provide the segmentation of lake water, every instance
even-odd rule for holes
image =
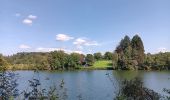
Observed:
[[[36,78],[40,79],[41,83],[42,83],[42,87],[46,88],[55,84],[60,84],[58,83],[62,81],[60,80],[64,80],[67,91],[68,99],[71,100],[78,100],[78,96],[81,96],[83,100],[113,100],[114,94],[114,92],[118,89],[119,85],[117,81],[119,80],[126,79],[130,80],[136,77],[140,77],[144,83],[145,86],[161,94],[165,94],[162,92],[163,88],[169,88],[170,90],[170,71],[122,71],[102,70],[93,70],[91,71],[57,71],[53,72],[47,71],[40,71],[39,73],[35,73],[32,71],[16,71],[19,75],[20,76],[18,80],[19,85],[18,87],[20,91],[27,89],[28,85],[28,80],[32,79],[33,77]],[[113,84],[110,80],[106,74],[106,73],[110,73],[109,74],[114,83],[114,86]],[[49,78],[48,79],[48,80],[45,79]]]

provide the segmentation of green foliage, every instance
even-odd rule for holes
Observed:
[[[22,69],[20,70],[25,69],[37,69],[41,70],[46,69],[50,69],[48,68],[49,66],[48,59],[49,53],[32,52],[29,53],[22,52],[24,53],[18,53],[14,55],[7,57],[8,62],[10,63],[12,67],[7,69]]]
[[[164,88],[163,91],[164,92],[168,94],[168,96],[167,96],[162,97],[166,100],[170,100],[170,89],[168,89]]]
[[[112,61],[113,65],[113,69],[118,69],[118,55],[115,51],[115,53],[113,53],[113,60]]]
[[[10,100],[8,99],[13,97],[14,98],[18,96],[19,95],[18,90],[16,87],[18,86],[17,79],[17,74],[15,74],[11,72],[6,72],[4,71],[0,73],[0,100]]]
[[[79,65],[81,65],[82,61],[81,62],[82,56],[82,55],[78,53],[71,53],[70,56],[73,61],[74,63],[75,61],[76,66],[73,67],[75,67]]]
[[[92,66],[94,63],[95,62],[94,57],[92,54],[87,54],[86,58],[85,56],[86,63],[88,66]]]
[[[49,63],[52,70],[55,69],[53,70],[58,69],[73,69],[78,68],[78,66],[82,65],[82,64],[84,61],[84,55],[76,53],[71,53],[70,55],[65,53],[64,51],[53,51],[55,52],[51,52],[49,58]]]
[[[66,66],[68,69],[71,68],[78,68],[81,64],[82,66],[83,60],[81,60],[85,57],[81,54],[75,53],[71,53],[71,54],[67,56]]]
[[[31,70],[35,69],[42,70],[54,70],[63,69],[61,70],[68,69],[77,69],[85,65],[93,66],[91,65],[93,65],[95,61],[106,60],[112,60],[113,69],[132,70],[140,69],[143,70],[148,70],[152,69],[159,70],[170,69],[170,53],[166,52],[167,53],[149,54],[144,55],[144,48],[143,43],[141,39],[138,35],[136,35],[131,39],[127,36],[124,37],[116,48],[114,52],[115,53],[109,52],[105,52],[104,56],[99,52],[93,54],[87,54],[86,57],[82,54],[74,53],[68,54],[63,51],[54,51],[49,53],[47,52],[44,53],[40,52],[24,52],[15,54],[11,56],[5,57],[1,55],[0,56],[0,70],[10,69],[13,70],[17,69],[22,70]]]
[[[167,61],[166,62],[169,70],[170,68],[170,55],[168,58],[167,56]]]
[[[3,70],[7,69],[5,68],[9,66],[9,64],[0,53],[0,71]]]
[[[143,64],[145,55],[144,52],[144,48],[143,43],[141,39],[138,35],[135,35],[132,39],[131,43],[132,49],[132,59],[137,60],[138,64],[141,65]]]
[[[65,69],[65,67],[64,67],[66,63],[67,57],[68,55],[63,51],[55,51],[50,53],[50,57],[49,60],[51,69]]]
[[[114,55],[113,59],[113,63],[114,69],[123,69],[127,70],[136,69],[143,69],[148,70],[152,69],[159,70],[166,69],[170,69],[170,53],[166,52],[167,53],[161,53],[161,52],[157,54],[144,54],[144,48],[143,43],[141,39],[138,35],[135,35],[132,39],[132,40],[127,36],[123,37],[125,38],[121,40],[121,41],[117,47],[115,51],[117,54],[118,55]]]
[[[170,69],[169,63],[170,59],[169,61],[170,57],[170,53],[169,52],[163,53],[159,52],[161,53],[156,54],[151,56],[153,60],[151,64],[153,69],[160,69],[158,70],[166,69]]]
[[[58,85],[60,86],[57,86],[53,85],[55,86],[50,86],[49,89],[45,88],[42,89],[41,86],[40,80],[34,78],[31,80],[29,80],[29,92],[28,90],[24,90],[23,95],[25,96],[23,96],[24,98],[22,99],[26,100],[24,99],[33,100],[65,100],[67,97],[66,90],[64,86],[64,81],[62,80],[61,84]]]
[[[107,60],[112,60],[113,56],[113,53],[111,52],[106,52],[104,55],[104,59]]]
[[[97,60],[101,60],[103,58],[101,53],[99,52],[93,54],[96,61]]]
[[[6,60],[2,58],[4,57],[2,56],[0,56],[0,68],[2,68],[1,65],[2,65],[8,69],[16,70],[14,69],[23,70],[36,70],[34,69],[43,70],[50,70],[67,69],[71,69],[80,68],[78,67],[84,64],[84,62],[85,56],[82,54],[74,53],[68,54],[63,51],[55,51],[48,53],[49,52],[44,53],[40,52],[32,52],[28,53],[24,52],[22,53],[18,53],[14,55],[6,57],[7,61],[11,64],[11,66],[7,66]]]
[[[131,80],[127,81],[129,80],[124,80],[120,83],[121,85],[121,87],[119,91],[120,91],[118,95],[117,95],[115,99],[122,100],[159,100],[161,97],[159,94],[152,90],[145,87],[144,86],[142,81],[140,80],[142,79],[136,78],[133,80]]]
[[[143,43],[141,39],[138,35],[135,35],[132,39],[132,40],[127,36],[124,37],[121,41],[117,47],[115,51],[117,53],[118,57],[118,59],[116,58],[117,61],[117,66],[115,64],[116,62],[114,61],[113,61],[114,63],[112,64],[118,68],[117,69],[129,70],[134,69],[132,70],[137,69],[138,69],[138,66],[142,66],[144,61],[145,54],[144,53],[144,48]],[[112,59],[114,60],[116,59]]]
[[[46,88],[42,88],[42,86],[40,80],[33,77],[31,80],[28,80],[29,84],[29,85],[23,92],[22,90],[20,94],[19,91],[17,88],[18,85],[17,80],[19,76],[16,74],[12,72],[6,72],[4,71],[0,73],[0,100],[66,100],[67,98],[67,92],[65,87],[65,83],[63,79],[58,85],[56,85],[50,86]],[[36,74],[39,74],[37,73],[39,72],[35,71]]]

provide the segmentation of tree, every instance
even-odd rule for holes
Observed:
[[[0,53],[0,71],[3,70],[5,70],[8,66],[9,64],[8,63]]]
[[[152,66],[154,61],[151,54],[149,52],[145,57],[144,63],[147,69],[150,69]]]
[[[55,51],[50,53],[51,55],[49,59],[50,65],[52,69],[65,69],[66,60],[67,58],[67,54],[63,51]]]
[[[113,53],[111,52],[106,52],[104,55],[104,59],[108,60],[112,60],[113,56]]]
[[[86,59],[85,57],[86,63],[87,65],[92,66],[94,63],[94,56],[91,54],[87,54]]]
[[[138,35],[135,35],[132,39],[132,41],[129,37],[129,36],[126,35],[120,42],[118,46],[117,46],[115,51],[118,55],[118,60],[117,65],[118,63],[118,69],[136,69],[139,67],[135,64],[141,65],[143,64],[145,55],[144,52],[144,48],[143,43],[141,39]]]
[[[116,97],[115,100],[160,100],[161,98],[161,96],[156,92],[148,88],[144,87],[143,83],[140,78],[136,78],[132,80],[124,80],[119,83],[121,86],[122,87],[118,90],[119,92]]]
[[[49,68],[48,58],[44,56],[39,55],[35,55],[36,59],[35,60],[35,65],[33,66],[37,67],[35,68],[40,70],[49,69],[48,66]]]
[[[170,68],[170,57],[167,58],[167,64],[169,70]]]
[[[131,57],[132,48],[131,45],[131,41],[129,37],[129,36],[126,35],[121,41],[117,47],[115,51],[121,56],[124,55],[126,59],[130,59]]]
[[[169,65],[168,67],[168,58],[170,57],[169,53],[161,53],[160,51],[160,53],[153,55],[154,60],[153,63],[154,69],[159,69],[160,70],[164,69],[168,69]]]
[[[80,64],[81,66],[81,59],[82,55],[78,53],[71,53],[71,54],[67,56],[67,60],[66,67],[69,68],[70,67],[71,68],[75,68],[79,66]]]
[[[144,52],[144,48],[143,43],[141,39],[138,35],[135,35],[132,39],[131,43],[132,49],[132,59],[137,60],[138,64],[141,65],[143,64],[145,55]]]
[[[131,41],[129,37],[127,36],[125,36],[123,42],[123,51],[126,59],[131,59],[131,51],[132,53]]]
[[[2,71],[0,74],[0,100],[9,100],[15,98],[19,95],[19,90],[17,88],[18,84],[17,81],[18,77],[17,74],[14,73],[9,71]]]
[[[80,65],[81,63],[80,59],[81,61],[81,54],[77,53],[71,53],[70,55],[73,60],[76,64],[76,65]]]
[[[113,69],[117,69],[118,65],[117,67],[118,63],[118,55],[115,51],[115,53],[113,53],[113,58],[112,63],[113,61]]]
[[[133,69],[131,68],[130,68],[132,64],[130,63],[132,62],[131,59],[132,48],[131,45],[131,41],[129,37],[129,36],[126,35],[120,42],[115,51],[118,55],[118,60],[117,65],[118,63],[117,67],[120,69]]]
[[[102,54],[99,52],[93,54],[96,61],[97,60],[101,60],[102,58]]]

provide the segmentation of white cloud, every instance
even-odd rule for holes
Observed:
[[[33,15],[28,15],[23,21],[24,24],[31,25],[33,24],[33,20],[37,19],[37,16]]]
[[[167,48],[163,47],[161,47],[157,49],[157,52],[162,52],[163,53],[168,51]]]
[[[78,49],[83,49],[83,46],[98,46],[100,44],[96,41],[92,41],[85,38],[78,38],[73,42],[74,46],[75,44]]]
[[[75,38],[73,37],[71,37],[65,34],[60,34],[56,35],[56,40],[61,41],[67,41]]]
[[[79,50],[75,51],[66,49],[58,48],[46,48],[40,47],[35,49],[37,50],[35,51],[40,52],[46,52],[57,51],[61,50],[67,53],[74,53],[72,52],[77,53],[83,54],[82,53],[84,52],[81,51],[77,51]]]
[[[37,19],[37,16],[33,15],[29,15],[28,18],[29,19],[33,19],[31,20]]]
[[[42,52],[49,52],[58,50],[62,50],[58,48],[46,48],[40,47],[35,49],[37,50],[35,51]]]
[[[23,23],[28,25],[32,25],[33,21],[29,19],[25,19],[24,18]]]
[[[73,44],[78,45],[84,45],[87,41],[86,40],[81,38],[77,38],[73,43]]]
[[[23,44],[18,47],[21,49],[30,49],[31,47],[27,45]]]

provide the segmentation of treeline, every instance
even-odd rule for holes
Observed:
[[[112,60],[113,64],[113,69],[118,70],[165,70],[170,69],[170,52],[154,54],[149,54],[151,53],[145,54],[144,51],[145,53],[143,42],[141,38],[137,35],[135,35],[131,40],[129,36],[126,36],[121,40],[119,44],[114,51],[115,52],[106,52],[103,54],[99,52],[93,54],[89,54],[85,55],[84,54],[74,53],[68,54],[63,51],[58,51],[48,52],[42,53],[44,52],[30,52],[28,53],[24,52],[15,54],[11,56],[6,57],[2,55],[0,55],[0,70],[6,69],[27,70],[31,70],[35,69],[42,70],[57,70],[62,69],[60,70],[67,69],[78,69],[84,67],[88,67],[92,66],[96,62],[94,61],[107,60]]]
[[[3,56],[3,55],[0,54],[0,71],[3,70],[7,69],[5,68],[9,66],[9,64],[5,59]]]
[[[83,55],[85,54],[74,53],[68,54],[63,51],[54,51],[52,52],[44,52],[46,53],[38,52],[28,52],[30,53],[24,52],[15,54],[11,56],[5,57],[1,55],[0,58],[0,68],[12,69],[24,70],[31,70],[35,69],[42,70],[53,70],[74,69],[78,69],[82,67],[86,67],[93,66],[94,62],[100,60],[112,60],[112,52],[107,52],[103,55],[99,51],[98,53]]]
[[[157,70],[170,69],[170,53],[168,52],[164,53],[152,54],[148,53],[148,54],[143,53],[145,52],[143,42],[141,38],[137,35],[136,35],[131,39],[130,40],[129,36],[125,36],[120,42],[118,46],[117,46],[113,55],[113,67],[114,69],[129,70],[150,70],[152,69]]]

